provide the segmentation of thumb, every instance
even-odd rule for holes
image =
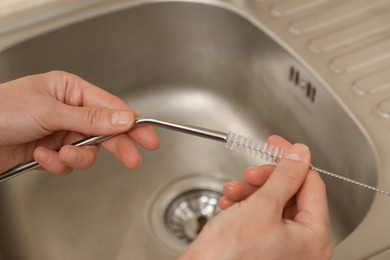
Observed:
[[[117,110],[95,107],[77,107],[66,105],[64,105],[58,112],[56,117],[51,118],[55,118],[54,127],[58,130],[68,130],[90,135],[99,135],[116,134],[128,131],[134,125],[134,115],[131,111],[121,110]]]
[[[297,193],[304,181],[309,171],[310,161],[310,152],[308,146],[301,144],[294,144],[287,154],[286,154],[276,166],[274,170],[264,185],[254,193],[254,200],[258,200],[270,202],[276,207],[272,208],[277,216],[281,216],[285,206],[290,199]]]

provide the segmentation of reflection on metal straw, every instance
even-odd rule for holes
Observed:
[[[139,117],[135,119],[135,127],[143,125],[151,125],[160,127],[193,135],[221,142],[226,142],[227,138],[227,134],[222,132],[214,131],[209,129],[180,124],[169,121],[153,118],[147,118]],[[10,169],[0,174],[0,182],[4,181],[22,174],[29,171],[37,168],[40,166],[35,160],[28,162]],[[78,147],[98,144],[104,141],[113,137],[114,135],[108,136],[94,136],[86,138],[72,144],[73,145]]]

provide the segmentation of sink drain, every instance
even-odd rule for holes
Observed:
[[[220,210],[218,206],[218,199],[223,195],[219,192],[208,190],[192,190],[178,196],[167,208],[165,216],[165,224],[169,231],[176,237],[186,243],[192,242],[200,232],[205,224],[214,216],[219,213]]]
[[[194,174],[184,176],[173,181],[156,194],[149,210],[149,219],[152,236],[157,239],[161,243],[178,252],[182,251],[189,243],[193,241],[208,221],[220,212],[218,205],[218,201],[222,194],[223,186],[228,180],[223,174]]]

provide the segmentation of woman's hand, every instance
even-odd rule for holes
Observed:
[[[309,170],[310,160],[310,153],[307,147],[301,144],[291,145],[283,139],[273,136],[268,142],[276,143],[289,149],[286,155],[276,166],[255,167],[245,171],[245,180],[227,184],[224,191],[225,196],[220,202],[221,207],[226,209],[210,221],[203,229],[200,234],[182,255],[180,259],[330,259],[332,251],[329,226],[329,221],[325,185],[316,171]]]
[[[238,180],[232,181],[224,185],[223,194],[225,195],[220,198],[219,203],[220,208],[225,209],[233,205],[237,202],[243,201],[262,186],[266,182],[273,171],[275,167],[274,165],[264,165],[262,166],[258,166],[250,167],[245,170],[243,174],[243,180]],[[275,146],[280,148],[285,151],[291,150],[292,144],[288,142],[288,141],[278,136],[274,135],[267,138],[267,143]]]
[[[95,135],[105,135],[120,134],[102,143],[103,147],[113,154],[127,167],[133,169],[138,167],[141,161],[137,148],[137,143],[148,149],[153,150],[159,148],[159,139],[153,130],[146,126],[132,129],[134,122],[134,112],[120,99],[72,74],[64,72],[55,71],[48,73],[25,77],[9,82],[0,84],[0,172],[30,160],[34,158],[42,167],[56,175],[68,174],[74,168],[89,168],[95,160],[99,150],[99,146],[76,147],[68,145],[85,137]],[[61,147],[60,151],[54,151]]]

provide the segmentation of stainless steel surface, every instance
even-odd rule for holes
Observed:
[[[378,141],[366,132],[370,126],[358,110],[353,109],[352,100],[341,91],[332,89],[327,83],[338,83],[328,78],[330,72],[324,69],[313,70],[292,48],[299,49],[298,40],[282,36],[277,40],[272,32],[285,31],[288,26],[271,20],[271,15],[264,15],[271,9],[266,1],[130,1],[111,8],[108,3],[91,11],[77,13],[68,20],[64,17],[44,26],[33,26],[20,37],[14,35],[1,44],[0,61],[0,82],[7,81],[24,75],[58,69],[73,72],[123,98],[140,114],[151,114],[180,121],[207,126],[213,129],[227,129],[263,140],[271,133],[284,136],[293,142],[306,143],[312,149],[314,165],[373,186],[386,179],[383,170],[387,163],[378,157]],[[173,259],[180,251],[167,246],[159,239],[158,229],[152,228],[148,218],[148,211],[156,198],[161,195],[161,188],[176,179],[193,174],[221,174],[229,179],[240,178],[244,168],[259,162],[244,155],[220,149],[220,144],[164,131],[158,131],[162,139],[161,149],[156,152],[141,151],[144,164],[132,174],[108,154],[103,153],[92,169],[61,178],[32,172],[0,184],[0,230],[0,254],[7,259]],[[332,234],[336,248],[349,248],[357,238],[356,234],[369,233],[366,215],[372,223],[377,222],[370,212],[385,208],[387,204],[365,190],[324,176],[329,196]],[[306,23],[293,23],[295,32],[307,31]],[[313,58],[312,66],[318,66],[321,60]],[[286,7],[275,5],[277,14]],[[375,131],[381,131],[380,125],[374,123]],[[345,64],[343,59],[337,61],[335,65]],[[359,102],[359,108],[371,109]],[[374,243],[376,247],[381,246],[382,240]],[[366,247],[359,245],[358,251]]]

